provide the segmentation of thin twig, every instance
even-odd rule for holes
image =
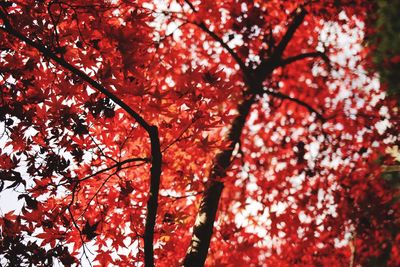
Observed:
[[[206,33],[213,39],[219,43],[233,58],[239,66],[242,71],[245,75],[247,74],[249,70],[248,68],[235,51],[231,48],[229,46],[226,42],[224,42],[222,38],[218,36],[215,32],[211,31],[204,23],[205,22],[198,23],[194,22],[190,22],[191,24],[196,26],[203,30]]]
[[[107,171],[111,170],[115,168],[121,168],[124,164],[141,161],[147,163],[145,162],[149,162],[151,160],[148,158],[131,158],[117,163],[113,165],[106,168],[100,170],[92,174],[77,180],[80,182],[87,180],[91,178]]]
[[[277,92],[269,90],[265,90],[262,92],[275,97],[276,97],[283,100],[288,100],[296,103],[306,108],[309,112],[314,113],[316,114],[317,118],[323,122],[325,122],[327,119],[319,112],[310,105],[307,103],[303,101],[293,97],[291,97],[280,92]]]
[[[310,52],[301,54],[283,59],[281,61],[279,65],[281,67],[283,67],[294,62],[304,59],[311,58],[315,58],[319,57],[324,60],[327,65],[329,70],[331,69],[331,66],[329,57],[324,53],[319,51],[314,51],[316,52]]]

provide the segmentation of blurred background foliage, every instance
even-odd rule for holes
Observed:
[[[376,13],[374,17],[375,31],[370,40],[372,45],[376,49],[373,49],[373,60],[380,77],[382,83],[386,85],[389,94],[397,97],[399,105],[400,103],[400,25],[400,21],[399,17],[400,13],[400,0],[376,0]]]

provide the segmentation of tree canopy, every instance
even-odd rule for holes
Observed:
[[[13,209],[0,213],[0,264],[7,266],[180,266],[400,266],[399,190],[382,177],[382,167],[396,164],[386,150],[399,144],[399,112],[396,99],[387,95],[377,76],[368,69],[373,61],[366,39],[375,29],[368,16],[377,10],[374,1],[350,0],[305,1],[173,0],[154,1],[102,0],[41,0],[33,1],[0,1],[0,100],[0,193],[15,196]]]

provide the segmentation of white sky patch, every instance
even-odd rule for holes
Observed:
[[[376,129],[377,129],[378,133],[382,135],[386,130],[387,129],[392,125],[388,119],[385,119],[385,120],[377,122],[375,125]]]

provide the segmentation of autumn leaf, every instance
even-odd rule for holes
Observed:
[[[95,238],[98,234],[96,231],[97,229],[98,224],[99,226],[100,221],[93,223],[95,224],[90,224],[87,220],[82,230],[82,233],[86,236],[88,240],[91,240]]]

